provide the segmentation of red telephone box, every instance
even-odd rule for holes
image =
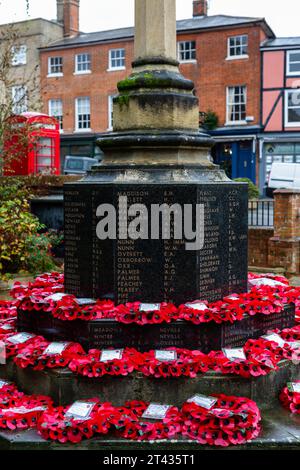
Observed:
[[[59,124],[56,118],[43,114],[31,112],[27,112],[19,115],[10,116],[7,136],[4,140],[4,152],[17,155],[6,164],[4,172],[7,175],[53,174],[57,175],[60,174],[60,141]]]

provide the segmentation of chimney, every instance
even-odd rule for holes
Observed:
[[[57,4],[57,22],[64,25],[64,37],[70,37],[75,36],[79,34],[79,8],[80,0],[56,0]]]
[[[208,0],[193,0],[193,17],[206,16],[207,16],[208,12]]]
[[[56,0],[57,8],[57,21],[59,24],[63,24],[64,18],[64,0]]]

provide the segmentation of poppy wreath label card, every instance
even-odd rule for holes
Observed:
[[[24,406],[19,406],[21,407],[13,407],[5,409],[2,409],[1,412],[3,414],[11,413],[16,414],[26,414],[34,412],[42,412],[46,410],[48,408],[45,406],[38,406],[30,408],[28,408]]]
[[[69,407],[65,415],[67,417],[78,420],[88,420],[92,411],[95,406],[95,402],[76,401]]]
[[[30,339],[34,338],[36,335],[28,333],[22,332],[24,333],[18,333],[15,335],[11,336],[6,340],[9,342],[16,345],[21,344],[26,342]]]
[[[177,352],[174,350],[155,350],[155,359],[161,362],[169,362],[176,361],[177,359]]]
[[[87,298],[76,298],[76,303],[77,301],[78,305],[82,306],[95,305],[96,303],[97,302],[93,299]]]
[[[142,417],[143,419],[158,420],[162,420],[166,417],[167,413],[172,407],[171,405],[163,405],[155,403],[150,403],[144,412],[143,411]]]
[[[11,324],[4,324],[0,326],[0,330],[7,331],[14,331],[15,329],[15,327]]]
[[[295,393],[299,393],[300,395],[300,382],[289,382],[288,384],[287,382],[287,387],[290,392]]]
[[[160,309],[160,304],[158,303],[141,303],[139,307],[139,311],[144,312],[150,312],[159,311]]]
[[[67,347],[70,343],[68,342],[51,342],[43,352],[44,355],[52,355],[61,354]]]
[[[290,342],[291,341],[286,341],[286,345],[287,343],[289,347],[293,350],[300,349],[300,341]]]
[[[43,299],[47,302],[52,301],[52,302],[56,302],[61,300],[69,294],[58,292],[60,293],[55,293],[48,296]]]
[[[223,355],[227,356],[225,357],[231,361],[240,360],[245,360],[247,359],[243,348],[222,348]]]
[[[100,358],[100,362],[105,362],[112,361],[117,359],[118,360],[122,359],[124,349],[117,349],[115,350],[102,350],[101,353]]]
[[[5,387],[13,384],[11,383],[13,382],[11,382],[4,380],[1,379],[0,382],[0,390]]]
[[[271,334],[263,335],[262,338],[268,341],[277,343],[279,347],[283,347],[286,343],[286,341],[282,339],[280,335],[276,333],[269,333]]]
[[[217,401],[217,398],[200,394],[197,394],[187,400],[187,403],[193,403],[197,405],[202,408],[209,410],[214,406]]]
[[[286,284],[276,280],[268,278],[256,278],[258,279],[253,279],[249,280],[249,283],[253,286],[266,286],[275,287],[279,286],[286,287]]]
[[[199,311],[204,311],[208,309],[207,305],[204,303],[203,302],[199,302],[195,301],[196,302],[190,302],[185,304],[185,307]]]

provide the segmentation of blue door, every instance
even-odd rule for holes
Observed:
[[[235,167],[235,171],[236,175],[233,175],[233,178],[249,178],[255,183],[256,179],[255,168],[255,153],[253,153],[253,141],[241,141],[234,144],[236,148],[234,153],[236,153],[235,158],[235,165],[233,162],[233,167]]]
[[[214,162],[219,165],[226,173],[229,178],[249,178],[255,183],[256,179],[255,162],[255,153],[253,153],[253,140],[248,141],[241,141],[218,144],[215,146],[213,155],[214,157]]]

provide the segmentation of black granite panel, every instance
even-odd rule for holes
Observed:
[[[190,184],[98,184],[91,183],[68,185],[65,189],[65,279],[65,291],[78,297],[112,298],[118,303],[139,300],[146,302],[172,301],[177,304],[190,300],[199,299],[213,301],[233,292],[242,292],[247,290],[247,192],[243,186],[229,183]],[[174,237],[174,219],[171,215],[171,239],[162,239],[162,233],[166,228],[161,221],[159,239],[122,239],[119,235],[116,240],[100,240],[96,234],[97,223],[102,219],[96,215],[99,204],[111,204],[115,207],[118,233],[121,226],[132,222],[133,217],[127,217],[128,208],[133,204],[144,204],[148,211],[148,227],[150,235],[153,224],[150,215],[154,204],[171,206],[177,204],[183,221],[189,221],[185,208],[190,207],[193,224],[192,229],[196,230],[196,204],[204,206],[204,243],[199,250],[187,250],[188,237],[182,224],[183,233],[181,238]]]

